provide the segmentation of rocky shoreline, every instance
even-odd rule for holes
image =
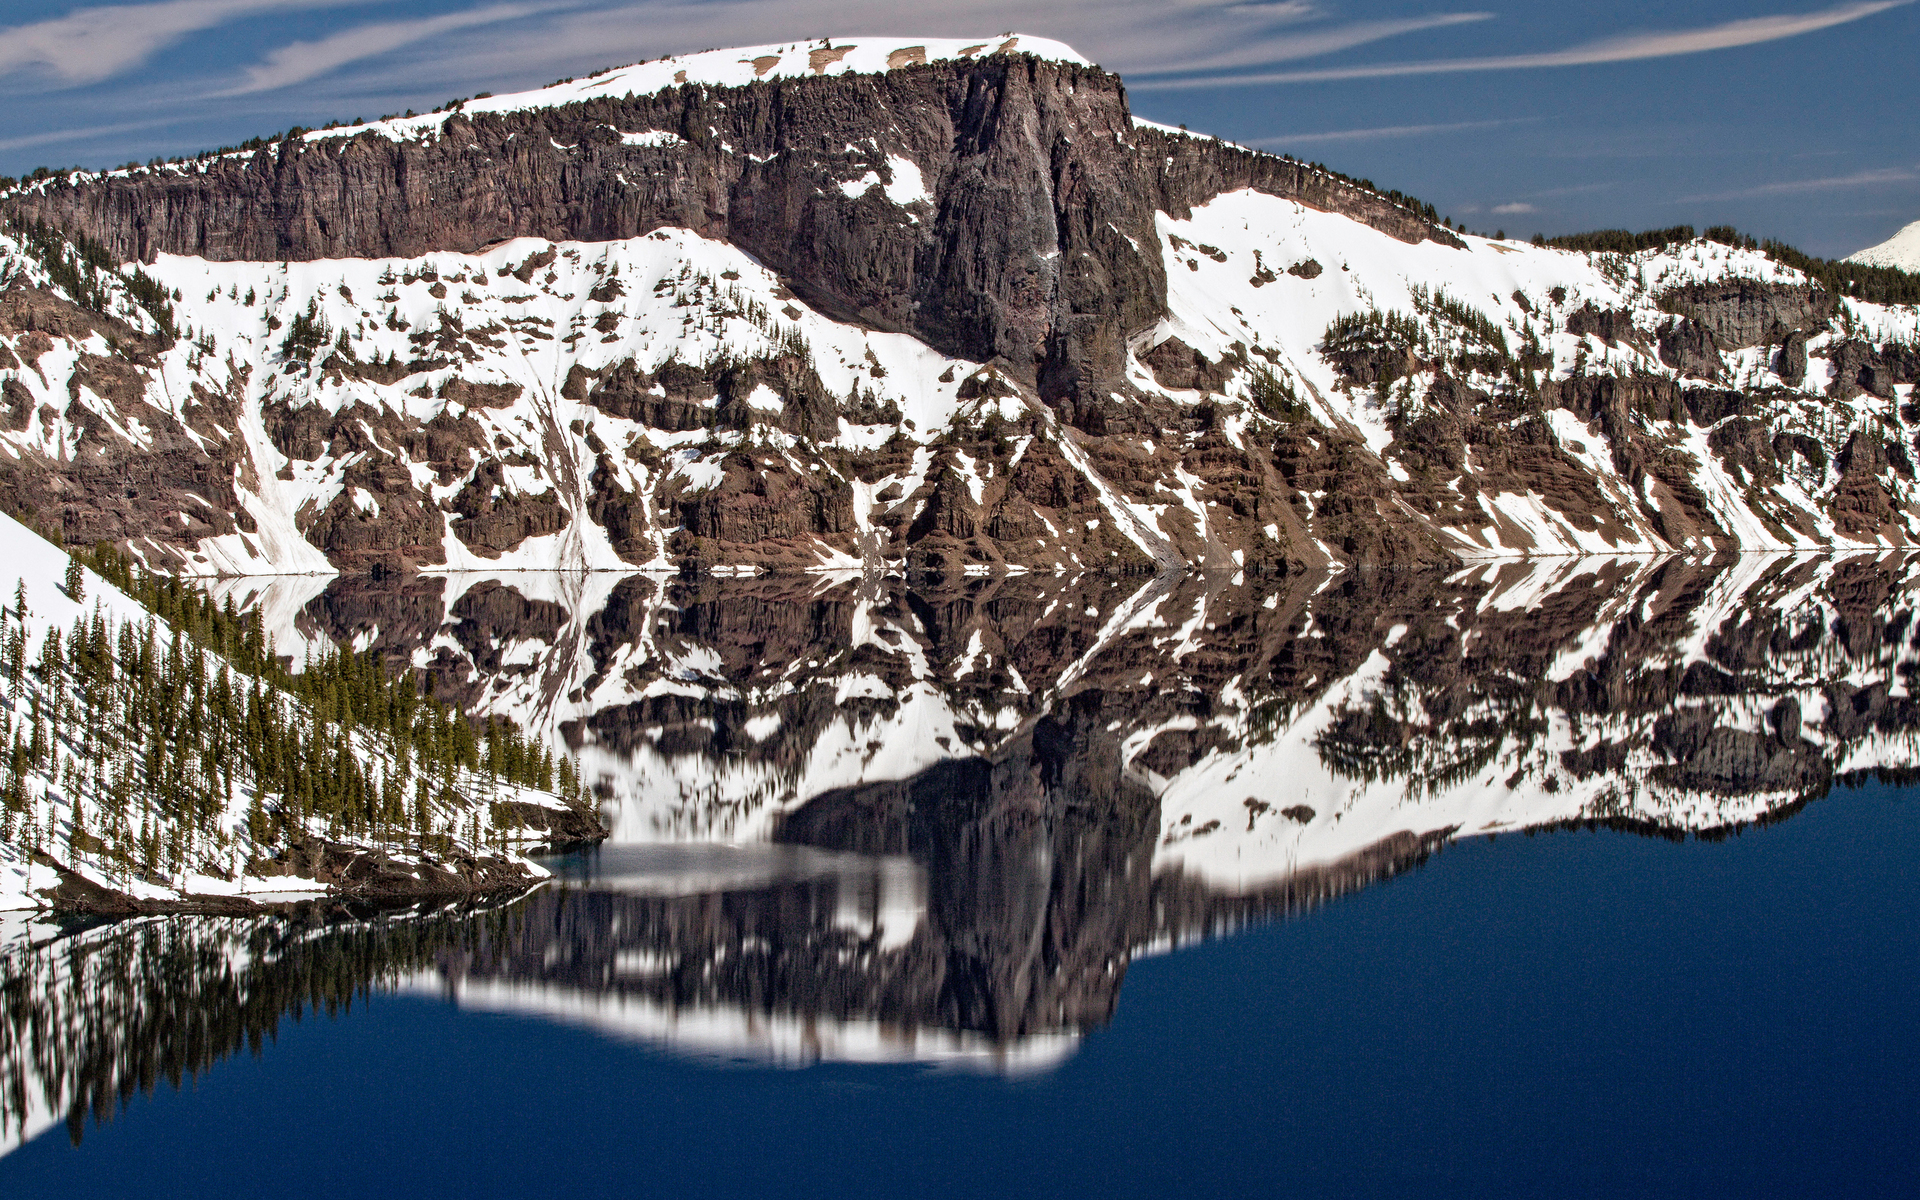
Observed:
[[[247,875],[256,882],[285,877],[292,886],[285,892],[263,891],[257,894],[142,896],[100,882],[43,852],[33,854],[34,865],[53,871],[58,882],[32,893],[44,899],[53,917],[116,919],[149,916],[251,916],[281,913],[315,902],[342,902],[383,907],[421,902],[507,897],[544,883],[546,872],[520,855],[476,854],[456,847],[441,855],[422,850],[409,854],[310,837],[301,840]],[[548,843],[549,848],[593,844],[607,836],[603,828],[597,837]],[[309,892],[308,882],[324,884],[324,890]]]

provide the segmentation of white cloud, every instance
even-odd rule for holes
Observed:
[[[168,117],[158,119],[43,131],[35,134],[0,140],[0,151],[9,151],[62,142],[81,142],[121,133],[157,128],[179,123],[179,117]]]
[[[1745,18],[1699,29],[1624,35],[1547,53],[1390,63],[1198,79],[1149,81],[1136,85],[1134,90],[1162,90],[1264,84],[1331,81],[1479,71],[1579,66],[1678,56],[1764,43],[1828,29],[1909,4],[1915,0],[1869,0],[1811,13]]]
[[[183,36],[255,14],[275,11],[363,4],[369,0],[169,0],[164,3],[83,8],[52,20],[0,28],[0,76],[38,68],[71,85],[98,82],[137,66]]]
[[[1356,22],[1318,30],[1258,39],[1252,43],[1208,56],[1180,58],[1168,66],[1134,66],[1129,74],[1136,76],[1176,71],[1187,72],[1316,57],[1415,32],[1485,21],[1496,15],[1489,12],[1459,12],[1404,19]]]
[[[1258,147],[1280,147],[1317,143],[1373,140],[1481,130],[1507,126],[1537,119],[1532,117],[1452,123],[1388,126],[1265,137],[1252,140],[1246,144]]]
[[[499,5],[488,8],[411,21],[365,24],[317,41],[291,43],[271,51],[263,62],[248,68],[246,82],[215,95],[232,96],[273,90],[309,80],[353,62],[373,57],[450,31],[504,22],[551,10],[555,6]]]
[[[1682,197],[1676,202],[1683,203],[1756,198],[1920,181],[1920,174],[1911,168],[1878,168],[1841,176],[1778,182],[1720,193]]]
[[[1490,211],[1494,214],[1503,215],[1512,215],[1532,213],[1537,211],[1536,207],[1530,203],[1520,202],[1513,202],[1494,206]]]

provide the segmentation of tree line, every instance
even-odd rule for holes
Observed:
[[[1780,264],[1800,271],[1829,292],[1867,302],[1892,305],[1920,304],[1920,275],[1895,268],[1817,258],[1778,240],[1758,240],[1730,226],[1712,226],[1697,235],[1711,241],[1739,249],[1758,250]],[[1633,254],[1694,241],[1697,233],[1690,224],[1635,233],[1622,229],[1602,230],[1551,238],[1535,234],[1534,245],[1591,253]]]

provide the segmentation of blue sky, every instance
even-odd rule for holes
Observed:
[[[1127,78],[1138,114],[1309,158],[1421,197],[1475,230],[1560,233],[1600,227],[1729,224],[1836,256],[1882,240],[1920,214],[1920,5],[1916,0],[1668,0],[1497,7],[1474,0],[1056,0],[1043,8],[1000,0],[946,0],[932,16],[881,0],[196,0],[77,7],[72,0],[5,0],[0,17],[0,173],[17,174],[38,165],[106,165],[209,148],[299,124],[432,107],[454,96],[531,87],[594,69],[686,50],[835,35],[976,36],[1012,29],[1062,39]]]

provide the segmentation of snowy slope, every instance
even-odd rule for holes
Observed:
[[[842,455],[877,456],[891,438],[933,451],[849,478],[855,529],[758,548],[744,560],[828,570],[899,560],[903,550],[867,536],[892,514],[919,512],[942,469],[972,477],[975,496],[996,494],[1008,465],[940,447],[950,432],[993,420],[1038,420],[1067,466],[1091,483],[1096,521],[1154,558],[1183,538],[1219,536],[1233,516],[1211,509],[1205,482],[1177,464],[1158,483],[1158,500],[1128,495],[1033,398],[963,401],[958,393],[983,367],[938,354],[906,335],[871,332],[821,316],[740,251],[678,230],[601,244],[506,243],[482,255],[283,264],[218,263],[164,256],[148,270],[187,298],[179,305],[191,333],[152,369],[144,403],[190,426],[197,396],[231,395],[238,427],[219,426],[251,465],[234,484],[250,528],[202,537],[189,553],[142,541],[134,549],[173,569],[199,573],[315,572],[333,569],[307,536],[321,513],[376,520],[396,501],[447,511],[490,462],[511,458],[495,494],[549,508],[565,529],[521,538],[505,552],[475,553],[448,518],[436,555],[451,569],[672,569],[670,506],[717,486],[728,454],[756,450],[790,474],[835,483]],[[1360,438],[1390,477],[1395,412],[1418,401],[1432,377],[1412,378],[1389,404],[1371,388],[1351,387],[1318,348],[1333,318],[1371,308],[1414,315],[1416,288],[1473,303],[1519,344],[1532,337],[1552,356],[1556,378],[1595,371],[1672,375],[1651,349],[1662,290],[1706,279],[1793,283],[1795,274],[1759,255],[1704,242],[1611,265],[1577,254],[1470,238],[1466,253],[1429,242],[1410,247],[1356,222],[1273,197],[1240,191],[1195,210],[1187,221],[1162,217],[1170,315],[1137,341],[1138,354],[1173,337],[1214,358],[1249,348],[1300,395],[1316,422]],[[1658,505],[1623,478],[1603,442],[1555,412],[1559,441],[1609,498],[1616,526],[1594,531],[1530,492],[1483,495],[1481,527],[1443,526],[1438,535],[1463,556],[1738,548],[1772,550],[1861,543],[1822,511],[1841,481],[1835,461],[1852,432],[1899,422],[1897,404],[1865,393],[1838,405],[1818,393],[1820,358],[1797,396],[1754,351],[1727,356],[1746,387],[1778,389],[1770,424],[1828,447],[1820,470],[1755,491],[1723,466],[1698,427],[1654,419],[1647,431],[1695,460],[1693,483],[1728,536],[1676,541],[1655,530]],[[840,417],[831,437],[803,427],[771,386],[756,393],[743,428],[675,430],[612,414],[569,387],[570,372],[776,356],[803,345],[821,385],[885,416]],[[24,429],[0,431],[13,452],[58,455],[108,418],[116,436],[138,441],[141,419],[100,398],[68,405],[69,380],[88,348],[53,349],[12,379],[31,405]],[[387,382],[378,370],[248,369],[277,359],[286,324],[310,310],[346,340],[359,364],[415,361],[430,335],[455,353]],[[365,449],[295,458],[268,426],[315,419],[332,424],[364,412]],[[439,419],[472,428],[464,471],[449,478],[421,459],[411,432]],[[1610,344],[1564,332],[1567,315],[1589,304],[1628,313],[1648,331],[1646,344]],[[1085,518],[1042,507],[1027,509],[1041,535],[1032,552],[1067,568],[1096,565],[1108,552],[1045,536]],[[1844,301],[1854,326],[1883,341],[1920,338],[1914,312]],[[607,489],[658,501],[634,506],[643,526],[617,548],[596,513]],[[354,463],[389,459],[405,472],[400,493],[353,490]],[[1132,383],[1188,407],[1204,397],[1163,383],[1137,362]],[[1249,408],[1227,418],[1229,439],[1260,439],[1268,422]],[[447,393],[469,384],[518,393],[511,401],[458,402]],[[1798,529],[1754,512],[1755,505],[1808,514]],[[526,285],[508,272],[553,255]],[[1308,260],[1326,268],[1309,280],[1284,269]],[[1224,388],[1234,396],[1254,378],[1243,369]],[[1898,509],[1911,481],[1887,478]],[[1808,342],[1817,357],[1837,334]]]
[[[479,422],[486,443],[522,445],[531,461],[510,471],[505,485],[516,495],[555,498],[570,518],[564,533],[527,538],[504,556],[479,557],[449,531],[441,545],[449,568],[570,569],[673,568],[664,551],[669,527],[655,520],[649,556],[623,562],[588,511],[595,439],[620,448],[615,487],[640,495],[664,487],[696,492],[709,485],[711,467],[729,452],[755,446],[791,458],[797,440],[772,423],[781,402],[769,393],[766,425],[714,439],[706,430],[670,431],[615,417],[566,394],[569,372],[630,362],[651,373],[668,363],[774,355],[785,339],[802,339],[823,382],[836,391],[862,389],[899,405],[902,422],[933,436],[958,409],[952,377],[972,370],[902,335],[874,333],[826,320],[784,293],[778,279],[735,248],[675,230],[623,242],[560,246],[527,240],[507,243],[482,256],[438,255],[404,262],[356,260],[268,265],[165,257],[151,268],[156,277],[189,294],[214,296],[194,328],[222,355],[246,362],[273,355],[275,329],[314,305],[329,327],[347,335],[359,360],[409,359],[420,351],[419,333],[448,328],[444,314],[457,313],[462,356],[389,385],[369,377],[256,374],[247,381],[249,408],[315,406],[332,415],[361,406],[417,426],[443,413]],[[262,526],[297,535],[297,514],[324,509],[344,493],[347,462],[330,456],[308,463],[280,454],[262,430],[249,429],[252,453],[267,466],[255,514]],[[452,381],[518,389],[519,398],[503,406],[464,406],[437,396]],[[247,560],[259,539],[238,533],[203,544],[211,570]],[[473,475],[428,484],[404,446],[396,454],[437,500],[450,500]],[[799,552],[818,566],[858,565],[839,548],[817,543]],[[831,445],[855,449],[875,442],[879,431],[847,424]],[[555,260],[524,285],[508,271],[549,254]],[[259,306],[236,303],[234,297],[258,293]]]
[[[1920,272],[1920,220],[1905,226],[1887,241],[1848,256],[1846,261],[1876,266],[1894,267],[1911,272]]]
[[[1548,380],[1584,373],[1672,376],[1654,348],[1657,330],[1671,319],[1659,303],[1663,293],[1686,285],[1748,281],[1762,285],[1803,285],[1805,277],[1761,254],[1703,241],[1620,259],[1468,237],[1465,253],[1428,241],[1411,247],[1364,225],[1287,200],[1243,190],[1219,197],[1182,221],[1160,216],[1169,280],[1169,317],[1139,341],[1142,350],[1174,337],[1212,357],[1225,357],[1234,346],[1251,347],[1297,387],[1319,424],[1356,431],[1373,453],[1387,456],[1402,410],[1417,407],[1432,377],[1408,377],[1394,396],[1352,385],[1319,350],[1327,326],[1337,315],[1378,310],[1425,322],[1440,348],[1466,349],[1461,333],[1422,313],[1427,298],[1444,295],[1485,313],[1513,345],[1536,340],[1552,357]],[[1780,480],[1759,493],[1722,466],[1702,435],[1684,422],[1652,420],[1648,431],[1694,458],[1693,484],[1731,538],[1675,541],[1654,529],[1657,512],[1585,423],[1558,409],[1549,414],[1561,446],[1589,472],[1620,518],[1621,529],[1586,529],[1532,493],[1502,492],[1492,483],[1480,500],[1496,520],[1478,529],[1443,526],[1440,533],[1462,557],[1712,549],[1781,550],[1859,544],[1820,515],[1817,498],[1838,483],[1838,472]],[[1747,350],[1727,356],[1740,386],[1786,392],[1771,415],[1772,428],[1836,440],[1857,427],[1876,428],[1893,413],[1889,398],[1862,395],[1840,408],[1811,388],[1795,396],[1764,356]],[[1920,339],[1920,315],[1911,309],[1842,302],[1873,338],[1909,342]],[[1645,339],[1641,344],[1567,332],[1568,317],[1588,306],[1627,315]],[[1757,515],[1754,507],[1768,503],[1810,513],[1813,528],[1798,531]],[[1309,261],[1322,268],[1310,278],[1291,273],[1288,268]],[[1808,342],[1815,355],[1840,337],[1828,333]],[[1153,373],[1142,364],[1133,380],[1153,387]],[[1892,399],[1909,396],[1912,385],[1902,384]],[[1591,437],[1596,450],[1574,449]],[[1484,375],[1467,382],[1492,387]],[[1457,486],[1472,482],[1471,465]]]
[[[104,782],[93,775],[105,769],[104,759],[87,757],[74,718],[63,727],[55,715],[47,764],[23,770],[22,809],[5,813],[5,837],[0,839],[0,910],[50,907],[45,891],[61,882],[56,872],[33,855],[50,856],[85,880],[141,900],[235,897],[280,900],[324,894],[328,886],[314,879],[253,874],[251,863],[271,857],[274,847],[256,843],[247,825],[254,792],[245,782],[231,789],[225,808],[213,816],[210,840],[185,833],[181,868],[165,878],[143,876],[111,858],[108,846],[86,832],[102,830]],[[8,637],[18,632],[24,662],[37,662],[48,639],[98,615],[106,621],[110,642],[121,626],[137,629],[155,618],[142,605],[87,570],[83,603],[76,603],[63,589],[69,556],[11,518],[0,515],[0,556],[10,565],[25,596],[25,613],[7,611]],[[31,670],[24,672],[20,689],[0,696],[0,705],[17,741],[24,745],[30,720],[65,707],[65,694]],[[469,853],[506,833],[494,826],[494,809],[467,801],[451,826],[453,844]],[[137,812],[121,812],[126,840],[177,841],[175,827],[188,828],[182,816],[136,805]],[[393,756],[363,728],[353,731],[349,744],[355,753],[387,774],[397,769]],[[556,796],[514,785],[501,785],[492,798],[563,809]],[[457,786],[469,796],[481,795],[478,779],[463,775]],[[544,868],[518,857],[513,860],[532,878],[545,877]],[[326,837],[327,823],[315,817],[305,832]],[[425,860],[401,848],[395,861],[417,865]],[[463,838],[468,820],[478,822],[479,840]],[[219,671],[220,661],[208,653],[209,674]],[[76,799],[85,817],[76,825]],[[172,640],[164,624],[159,637]]]

